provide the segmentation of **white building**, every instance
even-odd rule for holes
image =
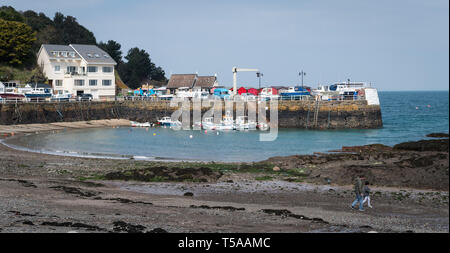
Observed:
[[[44,75],[48,78],[49,82],[53,89],[55,94],[71,93],[74,96],[84,94],[92,94],[94,99],[103,99],[114,98],[116,90],[114,68],[117,63],[104,51],[95,45],[89,45],[71,44],[67,46],[63,45],[59,45],[43,44],[38,53],[38,65],[42,68]]]

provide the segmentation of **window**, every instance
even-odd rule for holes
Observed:
[[[68,53],[69,52],[61,52],[61,56],[66,57],[67,57]]]
[[[97,80],[89,80],[89,86],[97,86]]]
[[[111,73],[113,71],[112,67],[103,67],[102,71],[105,73]]]
[[[88,66],[87,68],[87,72],[97,72],[97,67],[95,66]]]
[[[92,54],[88,53],[87,52],[87,56],[90,58],[92,58]]]
[[[102,85],[105,86],[111,86],[112,82],[112,80],[102,80]]]
[[[99,54],[95,54],[95,55],[96,58],[100,58],[100,55]]]
[[[52,55],[54,56],[58,56],[58,52],[54,51],[52,51]]]
[[[68,54],[72,57],[75,57],[75,52],[71,52]]]
[[[84,86],[84,80],[74,80],[75,87],[76,86]]]
[[[60,72],[60,65],[55,65],[54,68],[55,73],[56,72]]]
[[[55,86],[62,86],[63,84],[63,80],[55,80]]]
[[[76,73],[77,71],[77,70],[76,66],[67,66],[67,73]]]

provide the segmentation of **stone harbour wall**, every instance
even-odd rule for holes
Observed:
[[[170,101],[113,101],[109,102],[73,102],[0,104],[0,125],[6,125],[40,123],[67,122],[109,119],[125,119],[142,122],[154,122],[165,116],[169,116],[179,108],[170,106]],[[383,126],[380,105],[367,105],[366,101],[360,101],[278,101],[278,120],[280,128],[321,129],[338,129],[355,128],[359,129],[374,128],[379,128]],[[247,114],[249,109],[256,106],[257,102],[234,104],[233,111],[242,110]],[[267,112],[265,116],[270,122],[270,102],[260,104],[261,113]],[[210,107],[204,106],[200,109],[203,115],[212,108],[213,102]],[[186,105],[185,108],[192,111],[192,105]],[[225,110],[222,101],[222,108],[222,114]]]

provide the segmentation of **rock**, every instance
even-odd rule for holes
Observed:
[[[142,233],[143,231],[146,227],[141,225],[135,225],[127,223],[123,221],[117,221],[113,222],[114,227],[113,230],[115,232],[119,232],[136,233]]]
[[[274,166],[272,170],[275,171],[280,171],[280,168],[277,166],[275,166],[275,168]]]
[[[369,231],[366,233],[377,233],[379,232],[375,231],[371,230],[373,231]]]
[[[156,228],[154,229],[153,229],[149,231],[145,232],[148,233],[167,233],[169,232],[161,228]]]
[[[144,181],[148,182],[161,181],[171,181],[180,182],[185,181],[206,182],[215,181],[219,179],[222,175],[222,173],[211,169],[206,167],[194,168],[182,168],[174,167],[158,166],[156,167],[150,167],[141,169],[127,170],[112,172],[106,174],[105,178],[109,180],[125,180]]]
[[[433,151],[448,152],[449,150],[449,140],[447,139],[439,139],[435,140],[423,140],[410,142],[406,142],[398,144],[393,147],[394,150],[400,150],[421,151]]]
[[[22,224],[27,225],[34,225],[34,223],[28,220],[26,220],[22,222],[24,223]]]
[[[449,134],[445,133],[432,133],[427,135],[426,136],[426,137],[439,138],[449,138]]]
[[[191,192],[187,192],[182,195],[186,196],[191,197],[195,195]]]

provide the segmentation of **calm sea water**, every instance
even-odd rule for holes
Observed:
[[[64,152],[96,154],[134,156],[138,159],[166,158],[170,159],[216,161],[259,161],[275,156],[282,156],[298,154],[310,154],[314,152],[323,152],[347,146],[380,143],[387,145],[392,145],[406,141],[424,139],[426,134],[434,132],[449,132],[449,91],[443,91],[437,92],[426,91],[422,92],[379,92],[384,127],[380,129],[360,130],[355,129],[343,130],[279,130],[278,138],[272,142],[259,142],[259,131],[239,132],[240,131],[218,133],[211,131],[205,134],[201,131],[174,131],[170,129],[158,128],[141,129],[127,128],[88,129],[64,131],[53,133],[25,136],[14,141],[15,145],[52,152]]]

